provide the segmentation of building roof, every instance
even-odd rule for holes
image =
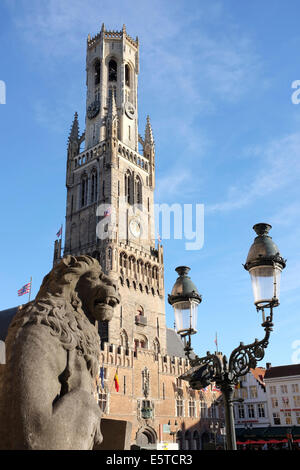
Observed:
[[[173,356],[185,358],[184,345],[179,335],[177,334],[175,330],[168,328],[166,330],[167,353],[167,355],[173,357]]]
[[[300,375],[300,364],[291,364],[289,365],[271,367],[267,369],[265,374],[264,379],[277,378],[292,376]]]
[[[0,311],[0,340],[4,341],[6,337],[9,325],[13,317],[16,313],[19,307],[18,306],[12,308]]]
[[[251,368],[250,370],[256,380],[264,387],[265,387],[264,378],[266,371],[266,369],[261,367],[258,367],[254,369]]]

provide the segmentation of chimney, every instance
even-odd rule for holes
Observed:
[[[267,370],[271,368],[271,363],[267,362],[269,363],[266,363],[266,368]]]

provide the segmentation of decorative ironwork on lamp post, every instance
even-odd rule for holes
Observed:
[[[263,360],[273,325],[273,308],[279,305],[280,275],[286,264],[272,238],[268,235],[271,225],[260,222],[253,227],[257,235],[250,249],[244,267],[250,274],[256,310],[262,312],[262,323],[265,333],[263,340],[255,339],[253,343],[245,345],[242,341],[239,346],[232,351],[229,359],[220,352],[213,354],[208,351],[206,356],[201,358],[194,354],[191,345],[191,336],[196,333],[197,319],[197,309],[202,299],[196,287],[188,275],[190,268],[182,266],[175,269],[179,275],[168,298],[168,302],[173,306],[177,331],[183,339],[185,352],[192,368],[184,374],[180,378],[188,381],[192,388],[198,390],[206,387],[215,382],[222,392],[225,412],[227,450],[236,450],[236,442],[233,409],[233,397],[235,387],[240,377],[246,375],[251,369],[256,367],[258,361]],[[265,316],[265,310],[269,312]]]

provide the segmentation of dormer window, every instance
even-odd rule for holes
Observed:
[[[111,81],[117,81],[117,62],[113,59],[112,58],[109,62],[108,67],[108,80]]]

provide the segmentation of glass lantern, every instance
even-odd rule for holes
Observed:
[[[249,269],[249,271],[251,278],[253,292],[254,298],[254,302],[257,307],[263,307],[271,304],[275,305],[279,305],[280,297],[280,281],[282,269],[278,266],[273,266],[268,265],[264,266],[259,266]]]
[[[177,302],[173,304],[175,319],[176,329],[178,334],[184,335],[184,333],[193,334],[197,333],[197,318],[198,308],[199,302],[193,299],[189,299],[189,300]]]
[[[253,226],[257,236],[249,251],[244,267],[249,272],[251,279],[254,298],[254,302],[257,308],[262,310],[266,307],[272,308],[279,305],[280,295],[280,281],[282,269],[286,267],[286,261],[282,257],[277,246],[268,234],[272,226],[264,223],[260,223]]]
[[[188,275],[190,268],[186,266],[178,266],[176,271],[179,275],[172,289],[172,293],[168,297],[168,301],[172,306],[174,310],[176,330],[182,337],[194,334],[197,332],[197,316],[198,306],[201,302],[202,298],[197,289],[197,288]]]

